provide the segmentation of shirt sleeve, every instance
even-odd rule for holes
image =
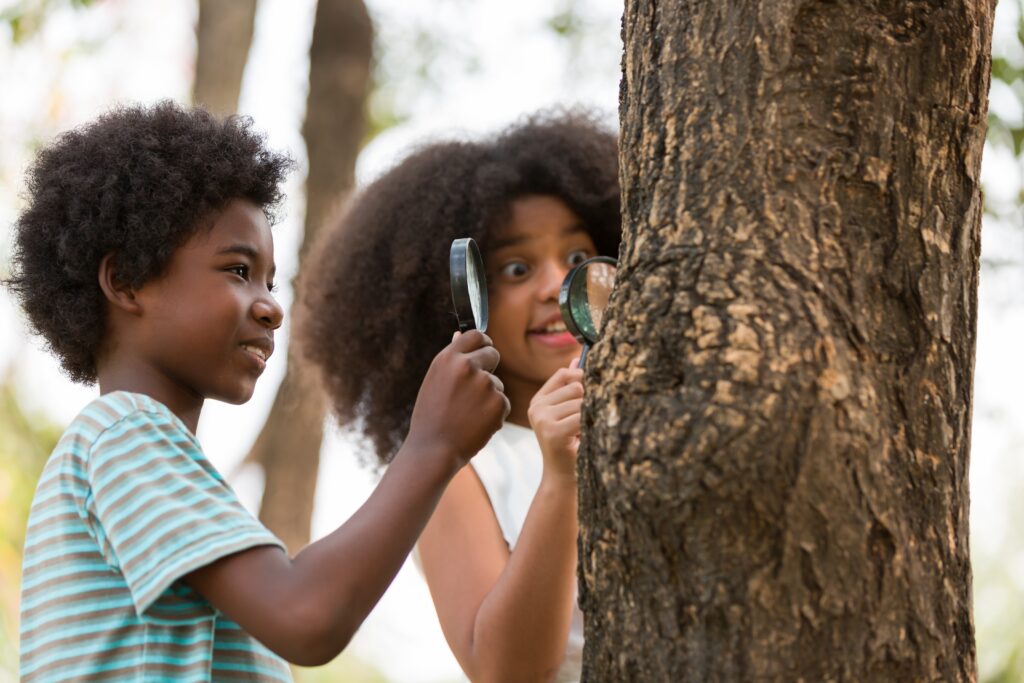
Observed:
[[[223,557],[259,545],[285,546],[250,514],[200,450],[193,437],[169,416],[137,410],[105,430],[92,445],[87,470],[91,492],[90,517],[107,562],[122,573],[140,618],[171,585],[190,572]]]

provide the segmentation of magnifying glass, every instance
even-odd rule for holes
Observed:
[[[615,259],[605,256],[597,256],[589,259],[579,264],[570,271],[563,282],[559,296],[559,304],[563,320],[568,330],[583,347],[579,363],[582,368],[591,345],[599,339],[602,328],[604,314],[615,279],[617,264]]]
[[[453,301],[460,332],[476,329],[485,332],[488,324],[488,304],[486,279],[482,257],[474,240],[470,238],[461,238],[453,241],[450,252],[450,283]]]

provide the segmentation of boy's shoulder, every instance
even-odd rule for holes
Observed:
[[[98,427],[108,428],[126,419],[135,418],[143,419],[152,418],[171,421],[186,431],[187,430],[177,417],[162,403],[144,394],[124,391],[116,391],[99,396],[83,408],[72,424],[79,422],[90,423]]]
[[[105,394],[95,399],[82,409],[64,431],[64,440],[71,439],[80,443],[84,440],[89,446],[114,430],[121,432],[139,430],[156,425],[161,433],[174,433],[179,436],[175,441],[188,441],[198,449],[198,442],[181,420],[162,403],[146,395],[132,392],[118,391]]]
[[[200,444],[180,419],[163,404],[144,394],[119,391],[102,395],[85,406],[66,428],[47,464],[47,470],[72,468],[81,471],[80,476],[112,456],[123,462],[126,455],[148,459],[154,448],[176,452],[207,465]]]

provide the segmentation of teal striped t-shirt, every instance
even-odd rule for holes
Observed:
[[[33,501],[26,534],[21,595],[21,676],[23,681],[114,680],[138,681],[291,680],[288,665],[180,580],[189,572],[235,552],[260,545],[283,545],[244,508],[228,485],[204,455],[196,439],[166,406],[142,394],[114,392],[93,401],[70,424],[44,468]]]

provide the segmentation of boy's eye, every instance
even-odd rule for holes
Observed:
[[[574,267],[585,261],[587,259],[592,255],[586,250],[580,249],[579,250],[575,250],[570,253],[567,258],[567,262],[570,267]]]
[[[517,279],[525,276],[528,272],[528,266],[522,262],[514,261],[505,265],[500,269],[499,273],[502,277],[512,279]]]
[[[236,275],[237,275],[243,279],[248,280],[249,268],[247,265],[238,264],[230,267],[225,270]]]
[[[266,285],[268,286],[267,287],[269,292],[273,293],[277,292],[278,288],[278,286],[275,282],[271,282]]]

